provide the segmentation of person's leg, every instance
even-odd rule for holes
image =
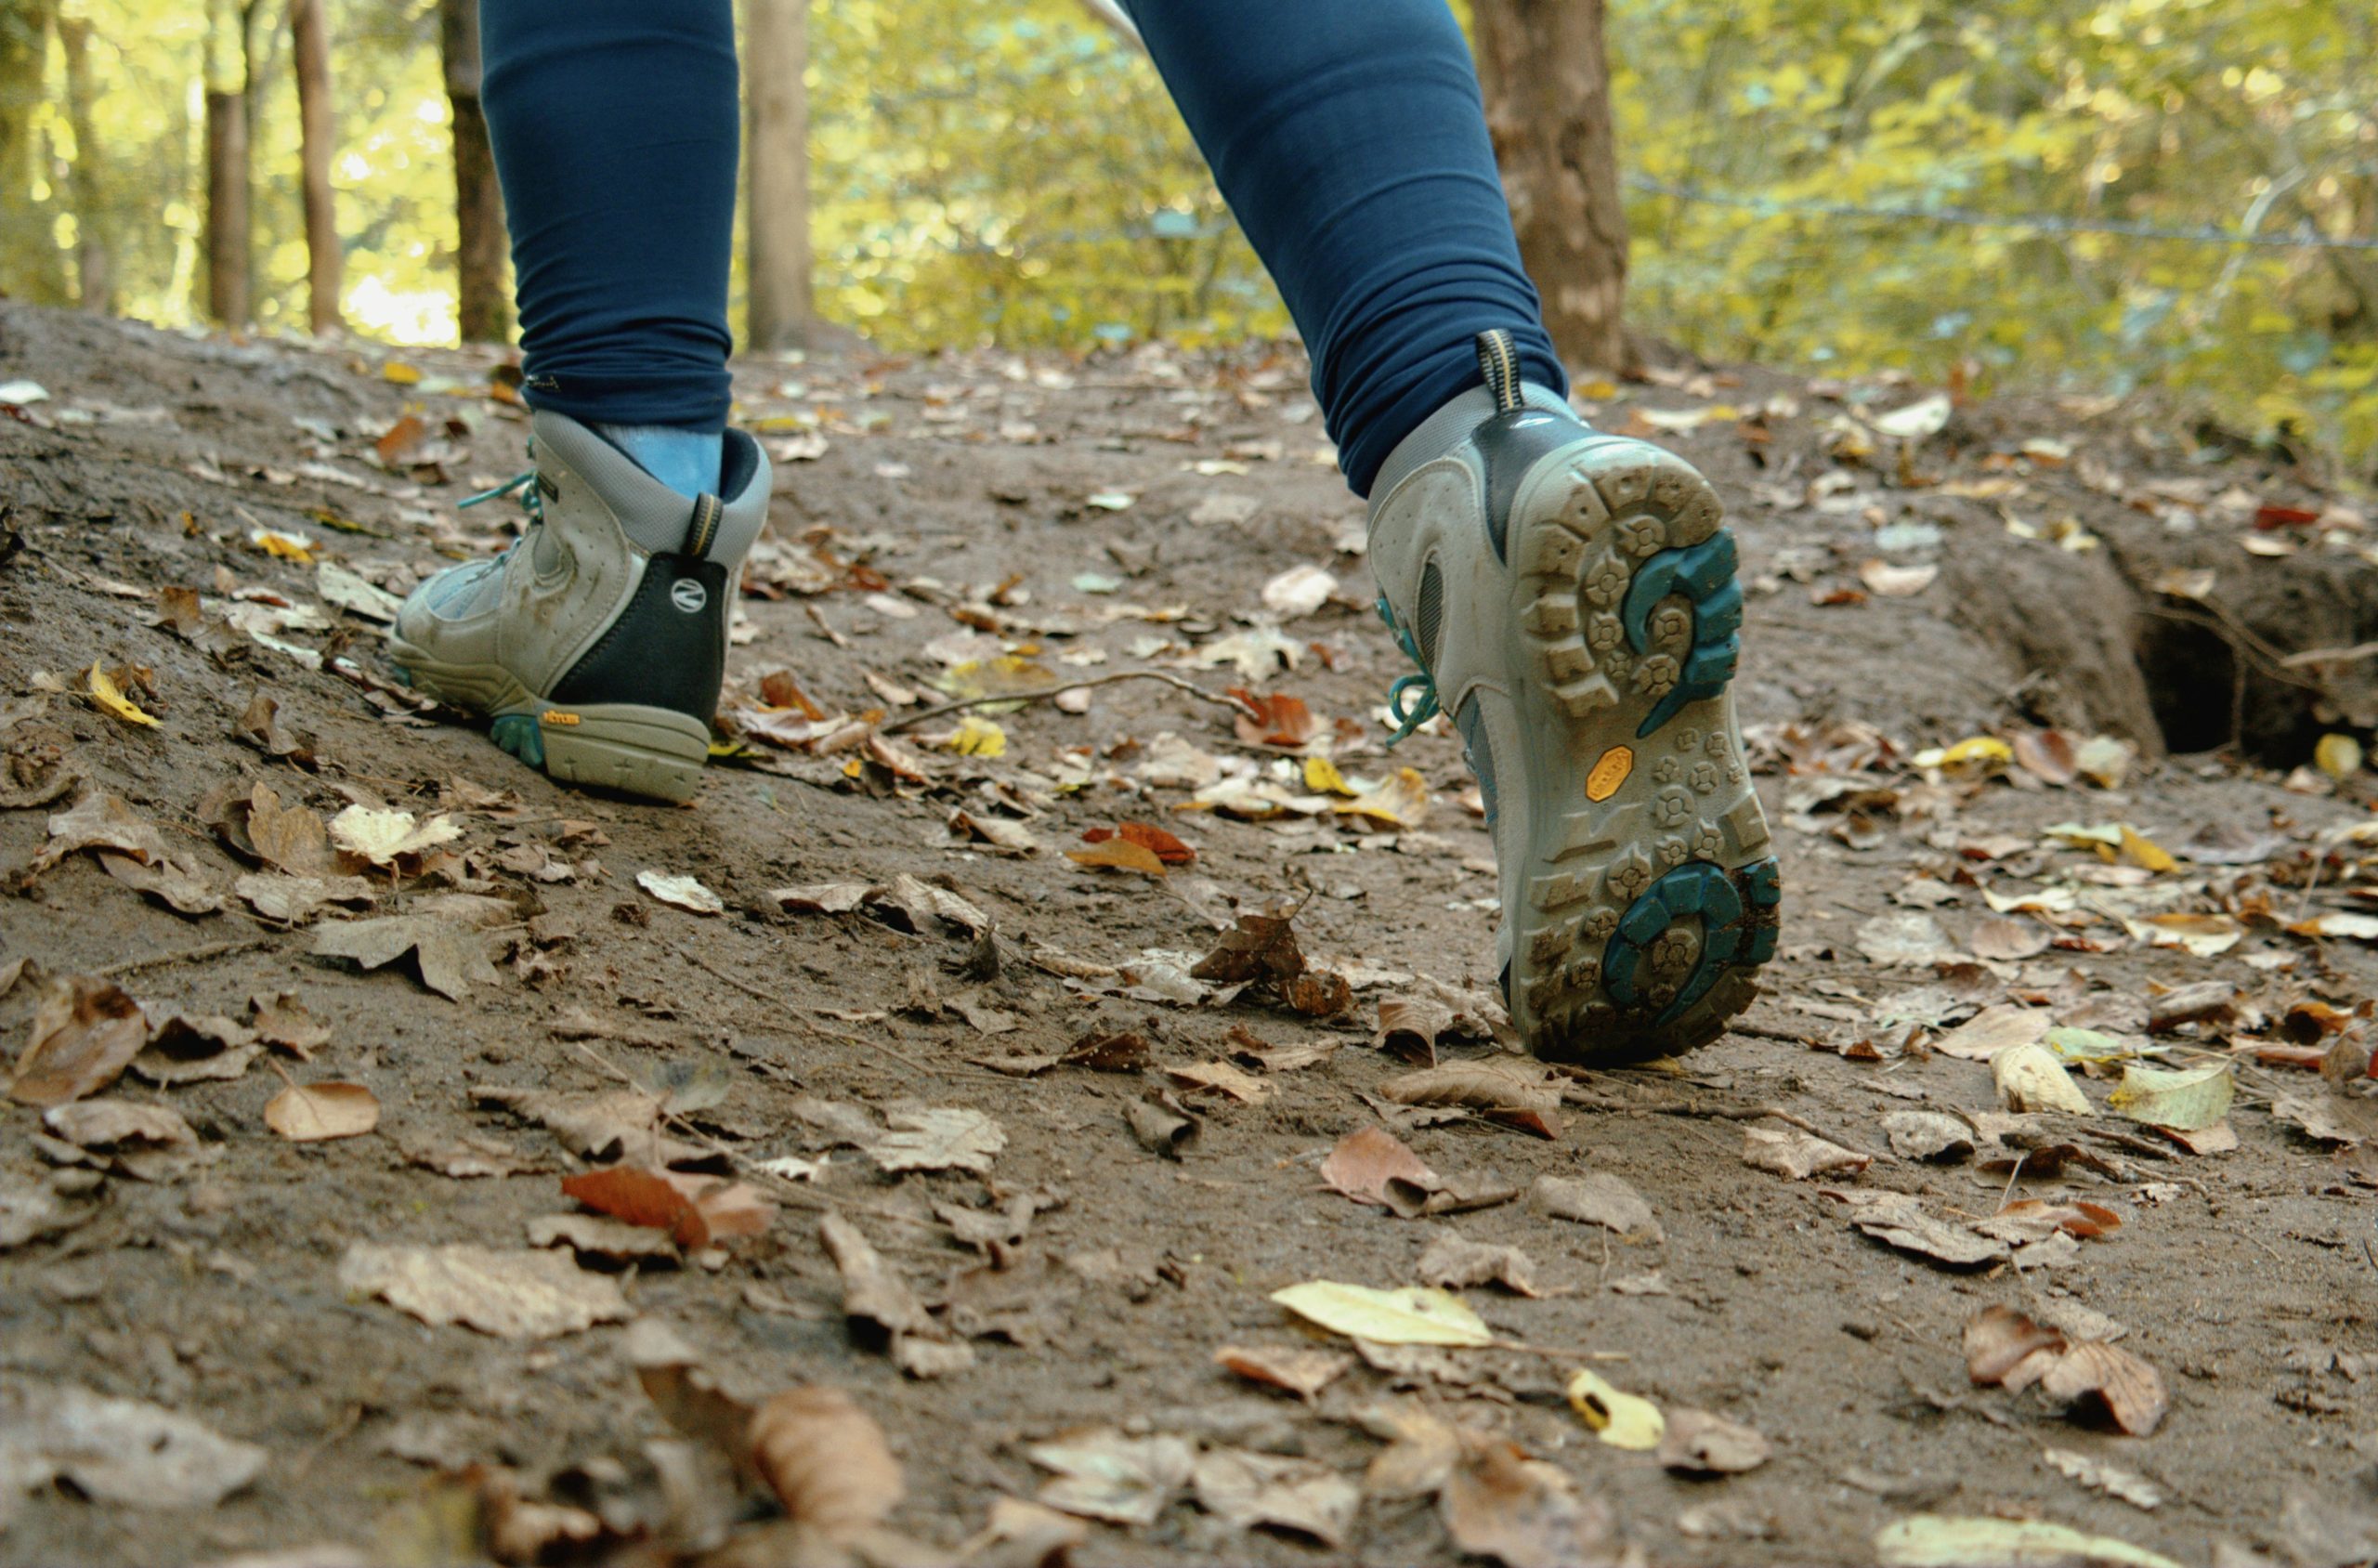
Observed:
[[[1510,333],[1523,379],[1565,396],[1568,382],[1540,321],[1539,297],[1522,267],[1490,142],[1470,52],[1444,0],[1129,0],[1149,50],[1235,216],[1277,284],[1313,357],[1313,382],[1351,487],[1365,495],[1395,445],[1460,391],[1481,385],[1474,336],[1496,328]]]
[[[690,495],[713,489],[729,402],[727,296],[739,137],[734,24],[731,0],[481,0],[483,98],[512,239],[528,402],[600,428],[660,478]]]
[[[1646,443],[1593,433],[1575,418],[1516,248],[1467,47],[1444,0],[1129,0],[1152,53],[1233,209],[1278,283],[1313,358],[1313,381],[1350,484],[1371,499],[1369,552],[1385,617],[1423,673],[1400,683],[1391,704],[1407,735],[1443,705],[1477,775],[1500,867],[1499,973],[1515,1026],[1545,1054],[1607,1058],[1691,1046],[1714,1037],[1754,994],[1749,973],[1775,950],[1777,885],[1766,827],[1744,764],[1730,694],[1741,613],[1732,544],[1713,490],[1688,464]]]
[[[513,238],[535,471],[518,482],[534,521],[504,555],[441,571],[409,595],[389,634],[392,659],[412,683],[457,707],[490,717],[497,744],[558,777],[674,801],[698,789],[723,677],[729,619],[741,563],[766,517],[770,469],[750,435],[724,428],[730,404],[725,313],[739,128],[731,0],[483,0],[483,95]]]

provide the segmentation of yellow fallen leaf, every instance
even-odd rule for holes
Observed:
[[[1906,1517],[1883,1528],[1874,1538],[1875,1560],[1886,1568],[1953,1568],[1978,1562],[2018,1564],[2084,1562],[2106,1568],[2181,1568],[2174,1559],[2106,1536],[2091,1535],[2050,1521],[1924,1514]]]
[[[2152,872],[2161,873],[2176,869],[2178,862],[2168,851],[2126,825],[2121,825],[2121,858]]]
[[[1426,781],[1417,770],[1405,766],[1372,789],[1332,808],[1340,815],[1361,817],[1374,823],[1394,829],[1418,829],[1425,819],[1430,801]]]
[[[160,722],[130,700],[117,685],[104,671],[96,660],[88,673],[89,691],[96,704],[117,718],[136,725],[156,726]]]
[[[961,719],[957,728],[944,744],[944,749],[959,754],[992,758],[1003,756],[1007,748],[1007,739],[1003,728],[995,723],[970,714]]]
[[[1657,1406],[1646,1399],[1619,1391],[1593,1371],[1581,1368],[1566,1387],[1570,1404],[1604,1444],[1629,1450],[1656,1449],[1666,1431],[1666,1419]]]
[[[257,527],[249,532],[249,542],[269,555],[302,565],[312,565],[315,559],[311,547],[312,542],[300,535],[286,534]]]
[[[1303,760],[1303,776],[1305,787],[1310,792],[1352,798],[1357,792],[1333,763],[1326,757],[1310,756]]]
[[[2179,947],[2198,957],[2215,957],[2239,944],[2245,932],[2229,915],[2199,913],[2164,913],[2136,921],[2124,919],[2125,928],[2134,939],[2143,941],[2152,947]]]
[[[1918,752],[1912,760],[1920,768],[1936,768],[1981,775],[1997,771],[2011,764],[2014,755],[2011,744],[1995,737],[1979,736],[1964,739],[1945,748],[1936,748]]]
[[[462,830],[442,814],[419,823],[412,813],[400,810],[379,810],[351,804],[331,819],[328,825],[329,838],[340,847],[377,865],[387,866],[405,854],[417,854],[460,837]]]
[[[1494,1343],[1492,1331],[1458,1296],[1440,1288],[1413,1287],[1386,1290],[1317,1280],[1274,1291],[1269,1299],[1327,1330],[1382,1344],[1483,1347]]]
[[[423,379],[423,372],[415,367],[403,361],[392,360],[384,364],[381,373],[384,379],[391,384],[409,386],[418,385]]]
[[[2176,1072],[2135,1063],[2124,1064],[2123,1081],[2109,1098],[2109,1107],[2128,1119],[2183,1131],[2201,1130],[2219,1123],[2227,1115],[2234,1099],[2235,1078],[2229,1063],[2217,1062]]]
[[[2316,745],[2314,762],[2320,771],[2336,779],[2343,780],[2359,769],[2363,761],[2363,749],[2352,736],[2341,733],[2332,733],[2323,736]]]

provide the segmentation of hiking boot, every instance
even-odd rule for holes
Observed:
[[[1399,682],[1391,704],[1406,735],[1443,707],[1464,741],[1496,844],[1502,912],[1496,955],[1511,1019],[1534,1053],[1561,1060],[1621,1060],[1682,1050],[1713,1039],[1756,993],[1751,972],[1775,952],[1779,885],[1767,827],[1748,774],[1730,692],[1742,613],[1734,545],[1711,485],[1685,461],[1640,441],[1591,431],[1548,388],[1522,385],[1509,336],[1496,331],[1478,339],[1488,386],[1457,399],[1409,438],[1382,471],[1369,521],[1369,556],[1383,591],[1379,610],[1423,673]]]
[[[456,707],[491,717],[495,743],[557,778],[672,802],[688,800],[699,783],[723,678],[731,606],[740,565],[764,522],[771,477],[767,460],[748,434],[726,432],[718,491],[691,499],[656,479],[615,445],[571,418],[545,410],[534,414],[530,449],[535,469],[489,496],[519,490],[534,520],[522,538],[500,556],[445,570],[421,584],[405,603],[390,634],[390,656],[409,683]]]

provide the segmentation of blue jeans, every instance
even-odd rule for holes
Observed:
[[[1156,63],[1235,216],[1275,281],[1312,356],[1313,386],[1350,485],[1364,494],[1389,451],[1436,408],[1481,380],[1471,339],[1499,326],[1518,340],[1527,378],[1565,392],[1566,379],[1540,323],[1539,298],[1522,268],[1493,156],[1470,51],[1444,0],[1128,0]],[[738,147],[738,83],[731,0],[482,0],[483,96],[512,231],[529,401],[591,423],[723,427],[728,408],[726,299]]]

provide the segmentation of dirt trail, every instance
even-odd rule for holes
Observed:
[[[1376,712],[1402,661],[1372,616],[1359,530],[1291,355],[742,364],[742,410],[785,455],[731,673],[744,740],[683,812],[568,793],[389,690],[359,580],[393,595],[513,521],[455,500],[514,471],[522,426],[477,357],[240,345],[0,306],[0,377],[46,390],[0,421],[0,701],[11,810],[0,811],[0,1020],[22,1057],[50,976],[106,976],[173,1029],[102,1100],[178,1112],[192,1142],[120,1143],[14,1103],[0,1124],[0,1562],[176,1562],[335,1545],[368,1561],[682,1560],[768,1517],[762,1492],[680,1485],[690,1461],[630,1367],[627,1315],[673,1329],[734,1390],[835,1383],[885,1429],[908,1486],[890,1527],[955,1554],[1001,1497],[1033,1498],[1052,1474],[1027,1450],[1079,1427],[1182,1440],[1207,1468],[1153,1483],[1153,1522],[1087,1524],[1077,1561],[1457,1561],[1513,1499],[1422,1486],[1350,1499],[1380,1448],[1378,1406],[1507,1438],[1564,1476],[1574,1537],[1655,1563],[1848,1561],[1911,1515],[2049,1521],[2195,1562],[2342,1563],[2378,1553],[2378,1168],[2369,1103],[2304,1066],[2371,989],[2364,772],[2344,784],[2162,751],[2245,739],[2286,768],[2330,725],[2366,724],[2359,661],[2284,658],[2363,640],[2378,607],[2358,515],[2243,453],[2215,464],[2120,411],[1970,410],[1901,448],[1872,426],[1914,391],[1701,372],[1600,398],[1598,423],[1647,433],[1705,466],[1733,507],[1750,596],[1743,710],[1785,869],[1786,944],[1738,1033],[1671,1065],[1542,1082],[1556,1135],[1389,1097],[1426,1049],[1378,1021],[1491,1013],[1492,848],[1442,725],[1388,755]],[[1887,1117],[1999,1112],[1991,1067],[1940,1048],[1981,1008],[2013,1001],[2059,1024],[2067,1053],[2167,1048],[2166,1065],[2234,1065],[2233,1150],[2114,1115],[2119,1063],[2079,1079],[2090,1115],[1982,1123],[1978,1155],[1898,1156]],[[1504,1348],[1377,1354],[1303,1401],[1217,1365],[1222,1345],[1347,1351],[1269,1299],[1300,1281],[1408,1287],[1448,1239],[1523,1251],[1540,1296],[1462,1288]],[[1243,739],[1224,705],[1145,679],[988,714],[1004,751],[963,755],[954,713],[874,741],[836,716],[1139,668],[1303,700],[1353,789],[1413,769],[1428,794],[1329,795],[1326,772]],[[1998,1305],[2113,1343],[2157,1369],[2170,1405],[2150,1434],[1967,1379],[1966,1325]],[[527,1248],[534,1235],[594,1326],[506,1337],[401,1311],[371,1275],[375,1248]],[[764,1230],[705,1248],[572,1228],[559,1182],[608,1151],[739,1174],[777,1206]],[[180,1412],[230,1443],[222,1500],[150,1508],[167,1489],[60,1461],[51,1432],[74,1387]],[[1706,1479],[1599,1440],[1563,1396],[1581,1365],[1629,1393],[1754,1427],[1773,1452],[1747,1473]],[[1322,1162],[1363,1128],[1391,1131],[1443,1178],[1499,1178],[1513,1201],[1409,1220],[1329,1189]],[[85,791],[152,826],[150,880],[216,912],[178,914],[78,850],[36,871],[54,822]],[[1288,996],[1186,975],[1238,915],[1287,905],[1309,974]],[[352,805],[445,816],[459,838],[335,866],[255,793],[329,817]],[[898,1336],[845,1318],[845,1278],[819,1237],[828,1212],[855,1224],[912,1295]],[[1244,1452],[1282,1458],[1324,1525],[1251,1525],[1217,1466]],[[283,1080],[361,1084],[382,1113],[362,1136],[291,1142]],[[340,920],[414,915],[442,959],[361,966],[314,950]],[[1196,849],[1162,879],[1067,858],[1118,822],[1156,823]],[[1855,1228],[1894,1193],[1985,1254],[1957,1268]],[[2121,1226],[2089,1238],[1970,1230],[2016,1199],[2102,1204]],[[1554,1216],[1538,1178],[1615,1177],[1651,1210],[1614,1228]],[[1873,1161],[1796,1182],[1743,1156],[1811,1129]],[[293,992],[328,1035],[305,1059],[255,1037],[250,999]],[[2114,786],[2075,776],[2040,722],[2134,743]],[[276,845],[346,899],[298,912],[256,859]],[[1338,579],[1321,605],[1283,621],[1264,587],[1300,566]],[[124,673],[153,726],[110,716],[87,696],[91,667]],[[2022,764],[1913,759],[1976,736],[2024,738]],[[699,915],[638,887],[641,873],[698,879],[724,911]],[[1026,1062],[1114,1035],[1127,1071]],[[1522,1065],[1455,1024],[1436,1061]],[[527,1301],[509,1274],[455,1293],[466,1314]],[[1035,1561],[1034,1548],[976,1542],[972,1561]],[[2164,992],[2223,981],[2175,1023]]]

